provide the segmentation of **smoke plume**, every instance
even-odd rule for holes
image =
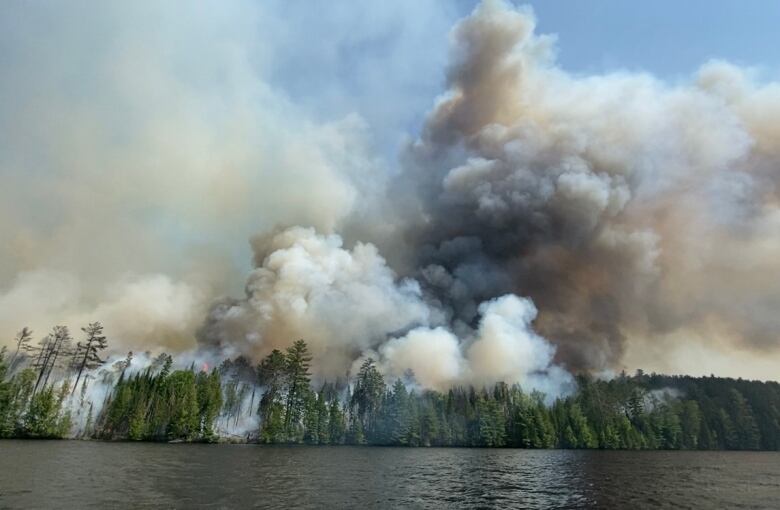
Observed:
[[[271,235],[256,238],[253,243],[257,267],[248,277],[245,300],[225,299],[215,303],[199,336],[203,346],[221,352],[235,352],[257,358],[266,355],[274,348],[282,350],[290,344],[290,339],[304,338],[317,362],[314,368],[316,377],[331,379],[346,376],[367,356],[374,356],[387,376],[402,377],[410,371],[422,387],[442,390],[460,384],[493,384],[500,381],[524,383],[559,395],[570,381],[567,373],[552,363],[554,348],[530,329],[537,310],[530,301],[509,294],[482,304],[479,309],[481,319],[475,331],[462,331],[460,338],[449,329],[448,318],[437,305],[426,298],[418,282],[409,278],[399,279],[373,245],[358,243],[351,250],[344,248],[342,239],[336,235],[320,235],[310,228],[294,227]]]
[[[104,322],[114,352],[166,350],[199,360],[246,354],[255,360],[302,337],[309,343],[318,378],[344,377],[370,355],[385,374],[427,388],[506,381],[558,395],[570,388],[571,372],[660,367],[696,372],[738,355],[768,374],[778,367],[765,355],[778,353],[780,286],[774,280],[780,258],[780,212],[777,187],[780,164],[780,84],[759,82],[753,71],[720,61],[706,62],[689,81],[672,84],[640,71],[574,76],[556,65],[556,38],[537,34],[533,11],[498,0],[486,0],[452,29],[445,87],[402,148],[397,169],[383,158],[370,133],[387,134],[379,119],[408,129],[420,112],[400,113],[398,90],[409,91],[438,60],[428,55],[428,24],[448,19],[450,10],[411,4],[405,42],[364,70],[368,89],[355,102],[379,106],[337,116],[311,106],[322,96],[343,103],[357,85],[296,98],[274,79],[300,69],[286,60],[289,47],[308,57],[312,38],[302,42],[283,31],[279,5],[208,3],[185,12],[155,2],[53,9],[41,44],[29,43],[36,16],[19,16],[17,29],[0,21],[0,55],[10,72],[0,85],[0,230],[0,332],[5,343],[25,324],[40,333],[61,322],[74,329],[95,319]],[[323,23],[349,23],[365,48],[374,44],[357,18],[374,19],[363,10],[338,11]],[[399,21],[379,7],[371,33],[393,33]],[[353,46],[346,35],[328,47],[333,55]],[[246,267],[247,253],[236,251],[251,235],[252,268]],[[247,268],[250,272],[243,296],[236,292]],[[101,23],[78,23],[86,16]]]
[[[623,72],[597,76],[573,76],[556,67],[554,38],[536,34],[533,13],[500,1],[485,1],[452,31],[452,62],[447,71],[447,88],[427,118],[421,137],[408,147],[405,169],[392,188],[392,205],[398,234],[388,243],[405,246],[405,265],[454,317],[468,325],[478,320],[480,302],[508,292],[529,296],[540,310],[534,327],[558,347],[556,359],[573,369],[597,370],[619,367],[629,345],[640,352],[648,345],[696,337],[757,351],[777,349],[779,286],[771,281],[780,253],[780,229],[777,188],[780,159],[780,86],[755,84],[749,72],[717,60],[703,66],[691,84],[672,86],[645,74]]]

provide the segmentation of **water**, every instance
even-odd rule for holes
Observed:
[[[780,508],[780,453],[746,452],[631,452],[496,449],[340,447],[297,447],[244,445],[189,445],[110,443],[73,441],[0,441],[0,508],[275,508],[580,508],[584,507],[619,508]]]

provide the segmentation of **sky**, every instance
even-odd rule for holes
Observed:
[[[540,32],[558,34],[561,48],[560,61],[564,68],[577,72],[589,72],[619,69],[644,70],[663,77],[674,78],[687,76],[702,63],[714,58],[725,59],[737,64],[760,68],[775,79],[780,71],[780,56],[774,49],[780,37],[774,27],[780,16],[780,3],[769,1],[751,0],[743,2],[723,0],[695,0],[683,2],[668,0],[635,3],[616,0],[597,0],[585,2],[558,0],[545,0],[531,3],[539,19]]]
[[[780,4],[771,1],[753,0],[742,2],[719,0],[628,2],[617,0],[572,1],[568,0],[542,0],[513,3],[531,6],[537,15],[539,33],[555,34],[559,43],[558,61],[563,68],[574,73],[603,72],[621,70],[646,71],[671,81],[687,79],[703,63],[715,58],[754,68],[770,79],[780,76],[780,54],[775,49],[780,43],[776,26],[780,16]],[[293,55],[273,69],[272,79],[299,101],[305,101],[319,113],[326,115],[359,109],[377,130],[387,123],[388,108],[401,118],[390,126],[393,131],[380,137],[389,143],[419,128],[425,107],[441,90],[447,47],[447,33],[455,21],[472,11],[477,2],[472,0],[426,2],[433,12],[418,23],[411,15],[405,21],[401,8],[371,14],[372,19],[387,28],[383,31],[359,31],[333,47],[319,36],[320,43]],[[373,98],[377,92],[388,92],[383,80],[374,80],[374,66],[386,66],[388,54],[400,66],[414,69],[414,80],[403,80],[400,91],[406,100],[378,110]],[[350,16],[323,8],[312,11],[294,2],[287,15],[299,27],[308,33],[308,25],[297,21],[316,15],[320,23],[332,28]],[[324,84],[330,98],[322,102],[321,91],[313,95],[311,83]],[[387,152],[392,158],[394,146]]]
[[[382,238],[395,239],[383,221],[362,221],[378,213],[370,208],[397,177],[419,162],[408,147],[424,139],[438,108],[451,97],[453,66],[461,56],[453,48],[453,27],[476,8],[476,1],[453,0],[380,2],[210,1],[197,3],[143,1],[121,4],[81,0],[67,3],[10,0],[0,7],[0,252],[0,334],[5,345],[24,324],[41,333],[62,321],[74,328],[99,317],[116,336],[118,349],[153,339],[161,349],[190,349],[216,297],[243,295],[248,272],[258,265],[257,239],[280,227],[300,225],[328,235],[342,235],[348,248],[361,239],[378,245],[387,264],[404,276],[405,250]],[[603,77],[640,83],[665,102],[669,88],[692,86],[708,61],[729,62],[736,66],[711,68],[749,84],[771,105],[773,90],[758,86],[780,79],[779,3],[766,1],[658,1],[650,2],[546,0],[512,5],[536,18],[535,34],[548,36],[541,42],[558,69],[583,89]],[[780,368],[778,349],[756,349],[729,340],[727,328],[714,340],[684,332],[666,331],[664,341],[628,348],[613,368],[770,377]],[[771,310],[776,289],[769,283],[764,286],[758,306]],[[755,259],[753,267],[766,267],[765,259]]]

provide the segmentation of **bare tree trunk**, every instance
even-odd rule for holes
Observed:
[[[43,386],[44,388],[47,386],[49,378],[55,366],[57,360],[60,354],[66,336],[64,333],[56,335],[52,350],[54,357],[49,366]]]
[[[44,346],[43,346],[36,362],[40,369],[39,374],[33,392],[35,394],[46,371],[53,349],[53,341],[51,340]]]
[[[91,348],[91,342],[88,341],[85,347],[85,351],[84,356],[81,362],[76,380],[73,387],[72,394],[74,394],[79,381],[87,361],[88,356]]]
[[[59,349],[58,347],[54,353],[54,357],[49,366],[45,379],[43,383],[43,388],[45,389],[48,383],[49,378],[59,356]]]

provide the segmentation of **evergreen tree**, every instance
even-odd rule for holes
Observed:
[[[312,358],[304,341],[300,339],[287,349],[285,369],[287,392],[285,411],[285,432],[288,441],[299,441],[302,435],[300,429],[307,398],[310,392],[310,363]]]
[[[373,441],[377,436],[378,414],[386,388],[383,377],[378,371],[372,358],[367,358],[362,365],[356,379],[354,390],[350,404],[352,409],[356,410],[356,418],[360,423],[361,434],[365,434],[366,438]]]
[[[260,401],[259,413],[261,417],[260,439],[264,442],[276,442],[280,440],[284,432],[284,426],[285,422],[284,411],[281,401],[286,381],[287,362],[284,354],[278,350],[273,350],[259,365],[257,371],[259,385],[265,389]]]
[[[13,370],[16,364],[18,356],[21,352],[30,352],[33,348],[30,344],[33,332],[27,327],[23,327],[17,334],[14,339],[14,343],[16,344],[15,351],[10,361],[10,370]]]
[[[56,380],[53,373],[66,349],[67,331],[58,327],[44,340],[31,367],[11,373],[6,349],[0,350],[0,437],[64,437],[72,434],[70,409],[86,418],[86,426],[75,436],[111,439],[210,441],[218,439],[217,421],[225,417],[225,425],[236,424],[249,391],[258,385],[263,389],[258,410],[262,420],[258,440],[271,443],[304,441],[311,444],[359,444],[471,446],[508,446],[529,448],[682,449],[777,449],[780,445],[780,384],[711,377],[665,376],[657,374],[621,375],[609,381],[578,377],[579,390],[548,405],[542,393],[525,394],[519,386],[499,383],[490,388],[454,387],[445,393],[408,391],[406,386],[415,384],[411,374],[394,382],[389,391],[373,360],[365,360],[350,387],[326,382],[315,393],[308,374],[311,358],[304,342],[297,342],[283,353],[275,349],[258,366],[255,374],[246,358],[224,361],[217,370],[197,372],[193,369],[172,371],[173,359],[164,353],[144,369],[128,372],[133,355],[102,370],[95,383],[113,385],[113,389],[102,403],[89,401],[85,375],[75,380],[82,383],[80,400],[75,402],[68,378]]]
[[[170,419],[167,429],[167,435],[169,439],[193,440],[201,429],[200,415],[195,374],[190,370],[179,370],[172,373],[167,381],[168,397],[168,403],[170,410]]]
[[[754,450],[759,448],[760,442],[759,431],[753,413],[751,406],[738,389],[732,388],[729,393],[729,409],[734,429],[734,440],[732,446],[736,449]]]
[[[196,379],[198,408],[198,437],[203,440],[208,441],[215,441],[217,437],[214,431],[214,425],[219,415],[223,402],[222,397],[220,376],[215,368],[208,374],[205,372],[200,372]]]
[[[387,433],[386,440],[388,444],[401,445],[407,445],[411,426],[410,422],[409,403],[409,395],[403,382],[399,379],[394,383],[387,407],[386,419]]]
[[[345,430],[346,428],[344,416],[341,406],[337,398],[333,398],[330,403],[329,409],[328,424],[329,429],[328,436],[328,442],[331,444],[342,444],[344,441]]]
[[[103,326],[98,322],[94,322],[81,329],[86,334],[86,338],[84,342],[78,342],[77,347],[74,353],[74,367],[77,371],[77,377],[72,390],[74,394],[83,373],[84,369],[95,369],[102,365],[104,361],[99,357],[99,352],[107,347],[107,341],[105,336],[103,336]]]
[[[61,357],[68,354],[69,347],[71,339],[67,326],[55,326],[51,334],[44,338],[39,349],[39,355],[34,366],[38,369],[38,377],[35,385],[34,392],[36,392],[41,384],[44,388],[48,383],[51,374]]]

